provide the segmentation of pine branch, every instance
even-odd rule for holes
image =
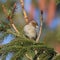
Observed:
[[[28,59],[31,60],[33,59],[27,55],[29,54],[25,54]]]
[[[60,54],[58,53],[59,54],[55,54],[57,55],[53,57],[52,60],[59,60],[60,58]]]
[[[43,19],[43,11],[41,11],[40,22],[41,22],[40,27],[39,33],[37,39],[36,38],[36,43],[38,43],[41,36],[42,31]]]
[[[40,56],[40,54],[43,54],[43,56],[47,57],[47,55],[49,56],[52,56],[52,54],[54,54],[55,53],[54,50],[52,48],[49,48],[44,45],[40,45],[40,44],[39,45],[36,45],[34,44],[30,46],[30,45],[29,46],[24,46],[23,45],[21,46],[21,45],[19,45],[20,44],[20,42],[18,43],[18,45],[17,44],[13,44],[13,46],[12,45],[9,45],[9,46],[5,46],[2,49],[0,49],[0,53],[2,53],[4,55],[7,54],[8,52],[14,52],[15,53],[13,57],[14,57],[13,59],[20,58],[20,57],[23,57],[26,54],[27,51],[33,51],[34,52],[34,49],[37,49],[38,53],[37,53],[37,57]],[[27,57],[31,57],[27,54]],[[44,54],[47,54],[47,55]],[[44,51],[46,51],[44,52]],[[29,58],[31,60],[31,59]],[[16,40],[17,41],[17,40]],[[16,42],[15,43],[16,43]],[[10,43],[11,44],[11,43]],[[45,47],[44,46],[45,46]],[[54,55],[53,56],[54,56]],[[42,58],[42,57],[41,57]]]
[[[9,28],[6,33],[8,34],[12,34],[16,37],[20,37],[20,34],[18,34],[14,32],[12,32]]]
[[[40,26],[40,31],[39,31],[39,34],[38,36],[36,42],[26,38],[23,36],[23,32],[20,31],[22,33],[22,35],[19,35],[19,34],[12,32],[13,31],[7,30],[7,33],[10,33],[16,36],[19,36],[14,39],[15,40],[10,42],[10,43],[2,46],[0,46],[0,54],[2,54],[4,59],[6,57],[6,55],[8,52],[14,52],[14,55],[13,57],[12,60],[22,60],[20,59],[22,57],[23,58],[24,56],[27,57],[29,60],[32,60],[32,58],[36,58],[35,60],[38,60],[39,57],[39,60],[41,59],[41,60],[51,60],[54,57],[54,55],[57,55],[55,54],[56,52],[54,51],[54,49],[47,47],[46,45],[37,42],[39,42],[39,38],[40,38],[42,32],[42,23],[44,22],[42,20],[43,20],[43,18],[41,14],[41,26]],[[13,28],[14,28],[15,31],[18,31],[18,30],[16,30],[15,26],[14,25],[12,20],[12,17],[14,13],[14,11],[16,7],[16,5],[14,5],[15,7],[14,7],[12,12],[13,13],[11,17],[10,15],[6,14],[6,17],[9,17],[9,19],[11,23]],[[27,17],[27,15],[24,9],[24,6],[23,5],[24,5],[23,0],[20,0],[21,1],[22,9],[23,9],[23,13],[25,15],[25,19],[28,24],[28,19],[26,18]],[[33,52],[34,53],[35,50],[35,53],[34,56],[30,57],[28,53],[29,53],[29,51],[33,51],[31,53]],[[4,11],[5,13],[9,13],[4,9]],[[21,30],[23,30],[20,28]],[[4,6],[3,7],[4,8]],[[60,56],[59,57],[60,57]],[[34,59],[33,60],[34,60]]]
[[[36,43],[38,43],[41,36],[42,31],[42,27],[43,19],[43,11],[41,11],[40,22],[41,22],[39,32],[38,36],[36,40]],[[36,49],[35,51],[35,55],[38,53]],[[39,57],[37,57],[37,60],[39,60]]]
[[[9,15],[7,10],[3,4],[2,7],[3,11],[5,14],[7,19],[10,21],[11,25],[18,34],[19,34],[19,32],[14,23],[13,24],[12,16]],[[15,4],[14,6],[14,10],[13,8],[12,14],[13,14],[15,9]]]
[[[8,12],[4,5],[2,5],[3,12],[4,12],[6,17],[8,17]]]
[[[16,8],[16,4],[15,2],[12,10],[12,17],[14,13]]]

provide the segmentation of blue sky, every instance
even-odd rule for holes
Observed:
[[[49,27],[53,29],[54,28],[56,28],[59,23],[60,25],[60,18],[59,17],[55,17],[50,26]],[[40,25],[39,14],[40,16],[40,11],[37,9],[35,9],[34,17],[35,21],[39,24],[37,25]],[[24,0],[25,4],[25,8],[27,12],[29,12],[30,8],[29,9],[31,2],[31,0]],[[18,7],[17,11],[20,11],[21,9],[20,3],[18,3],[17,6]],[[0,0],[0,2],[6,2],[8,0]],[[44,16],[45,18],[45,15]]]
[[[4,3],[8,0],[0,0],[0,2]]]
[[[11,34],[9,34],[9,35],[5,37],[2,43],[2,44],[6,44],[10,42],[10,41],[14,39],[14,36]]]
[[[56,28],[60,24],[60,17],[56,16],[50,25],[49,27],[52,29]],[[40,25],[40,10],[39,9],[35,9],[35,11],[34,11],[35,13],[34,13],[34,19],[35,19],[35,21],[38,23],[38,25]],[[25,8],[27,12],[29,12],[29,7],[31,3],[31,0],[24,0],[25,1]],[[11,35],[8,35],[8,37],[7,38],[4,38],[4,40],[2,44],[6,44],[6,43],[9,43],[11,39],[12,40]],[[20,11],[21,9],[20,3],[17,4],[18,5],[18,10],[17,11]],[[6,2],[6,0],[0,0],[0,3],[2,1],[2,2]],[[45,14],[44,14],[44,17],[45,17]],[[10,39],[10,40],[7,39]],[[7,40],[5,41],[5,40]],[[6,42],[7,41],[7,42]]]
[[[60,25],[60,18],[56,16],[52,22],[49,27],[52,29],[56,28],[58,25],[59,23]],[[35,20],[38,24],[39,25],[40,25],[39,14],[40,16],[40,11],[37,9],[35,9],[34,20],[35,18]],[[29,7],[31,3],[31,0],[25,0],[25,8],[28,13],[29,11]],[[45,13],[44,16],[45,18]]]

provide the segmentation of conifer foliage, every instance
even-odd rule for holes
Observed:
[[[9,43],[4,45],[0,45],[0,55],[2,58],[2,60],[6,60],[6,57],[9,52],[12,53],[13,53],[13,55],[11,59],[12,60],[60,60],[60,55],[57,55],[56,51],[52,48],[48,46],[43,43],[38,42],[37,44],[36,41],[35,41],[32,39],[27,38],[24,36],[23,27],[25,26],[20,26],[19,29],[17,28],[13,22],[13,19],[16,6],[16,4],[15,2],[13,8],[9,14],[8,13],[8,12],[4,5],[2,5],[2,9],[6,17],[9,22],[7,24],[4,22],[0,22],[0,31],[4,32],[4,36],[7,34],[11,34],[15,36],[15,39],[13,40]],[[25,13],[25,19],[27,22],[28,19],[26,17],[27,16],[25,11],[23,7],[23,13]],[[36,55],[35,52],[35,51],[37,51]],[[41,27],[42,29],[42,26]]]

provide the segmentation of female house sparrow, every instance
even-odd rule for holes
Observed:
[[[35,21],[31,21],[31,22],[24,26],[24,32],[25,36],[31,39],[35,39],[34,40],[37,38],[37,34],[38,26],[36,22]]]

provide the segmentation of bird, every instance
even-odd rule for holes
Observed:
[[[24,26],[24,35],[30,39],[36,40],[38,33],[38,23],[37,25],[36,21],[33,20],[31,21],[27,24]]]

